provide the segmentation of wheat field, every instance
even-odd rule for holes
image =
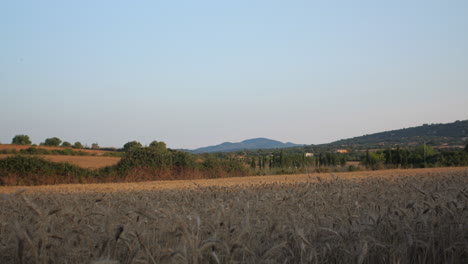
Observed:
[[[468,168],[447,168],[443,169],[401,170],[350,173],[251,177],[215,180],[156,182],[128,184],[113,184],[41,186],[24,189],[19,187],[3,187],[0,203],[0,263],[468,263]]]

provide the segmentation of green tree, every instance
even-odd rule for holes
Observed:
[[[467,152],[468,154],[468,142],[465,147],[465,152]]]
[[[384,157],[380,156],[376,153],[375,152],[371,152],[367,150],[366,153],[366,155],[363,161],[363,164],[368,168],[376,169],[377,167],[377,166]]]
[[[155,140],[154,141],[150,143],[149,147],[153,149],[157,149],[158,150],[163,151],[167,149],[165,143],[161,141],[159,142]]]
[[[252,169],[256,169],[256,164],[255,157],[252,157],[251,161],[250,166]]]
[[[62,141],[58,138],[56,137],[52,137],[54,138],[47,138],[44,143],[45,146],[56,146],[58,147]]]
[[[100,148],[98,144],[99,143],[93,143],[91,147],[91,149],[95,150],[99,150]]]
[[[31,140],[30,140],[28,135],[16,135],[12,140],[12,144],[19,145],[30,145],[32,144]]]
[[[396,155],[394,163],[399,166],[400,164],[401,166],[402,159],[401,150],[399,145],[397,145],[396,154]]]
[[[72,147],[71,143],[67,141],[64,141],[61,146],[67,148]]]
[[[422,145],[416,148],[415,153],[414,153],[417,158],[415,159],[422,158],[422,163],[425,167],[428,160],[429,159],[436,154],[433,148],[430,147],[425,144]]]
[[[390,147],[386,150],[385,151],[385,162],[387,166],[392,165],[393,163],[392,157],[393,153],[392,154],[392,150]]]
[[[82,143],[80,142],[75,142],[73,146],[73,148],[78,149],[82,149],[83,147]]]
[[[140,142],[134,141],[130,141],[132,142],[127,142],[123,147],[124,151],[127,152],[133,149],[140,148],[142,147],[142,144]]]
[[[285,165],[285,154],[283,148],[280,153],[280,166],[282,169]]]

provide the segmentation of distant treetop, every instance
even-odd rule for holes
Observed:
[[[16,135],[12,140],[12,144],[19,145],[30,145],[32,144],[31,140],[30,140],[28,135]]]
[[[127,152],[133,149],[140,148],[142,147],[142,144],[140,142],[136,141],[130,141],[132,142],[127,142],[123,147],[124,151]]]
[[[71,144],[71,143],[67,141],[64,141],[61,146],[64,147],[68,148],[73,146]]]
[[[82,149],[83,147],[82,143],[80,142],[75,142],[73,146],[73,148],[78,149]]]
[[[62,141],[58,138],[56,137],[52,137],[54,138],[47,138],[44,143],[45,146],[53,146],[58,147]]]

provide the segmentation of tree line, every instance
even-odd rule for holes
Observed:
[[[82,143],[78,141],[76,142],[72,145],[70,142],[66,141],[62,141],[60,138],[56,137],[51,137],[53,138],[46,138],[45,141],[40,143],[40,146],[61,147],[80,149],[83,149],[84,147]],[[28,135],[17,135],[13,137],[11,144],[16,145],[32,145],[32,141],[30,139]],[[99,149],[99,145],[97,143],[93,143],[91,147],[93,149]]]
[[[373,152],[367,150],[364,156],[362,157],[361,162],[366,168],[374,169],[389,168],[418,168],[444,166],[468,166],[468,142],[463,150],[454,150],[450,151],[446,150],[440,150],[438,151],[425,144],[419,146],[413,149],[403,149],[398,146],[394,149],[389,148]]]

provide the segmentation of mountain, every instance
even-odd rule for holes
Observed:
[[[282,142],[265,138],[255,138],[246,140],[236,143],[226,142],[218,145],[199,148],[191,151],[191,152],[196,153],[221,152],[228,152],[241,151],[247,149],[247,150],[266,149],[287,148],[291,147],[302,146],[303,145],[294,144],[289,142],[287,143],[282,143]]]
[[[440,124],[425,124],[421,126],[414,127],[395,130],[371,134],[352,138],[339,140],[328,144],[323,144],[337,147],[364,147],[396,145],[407,146],[413,146],[425,143],[429,145],[438,146],[453,146],[466,144],[468,137],[468,120],[456,121],[452,123]]]

